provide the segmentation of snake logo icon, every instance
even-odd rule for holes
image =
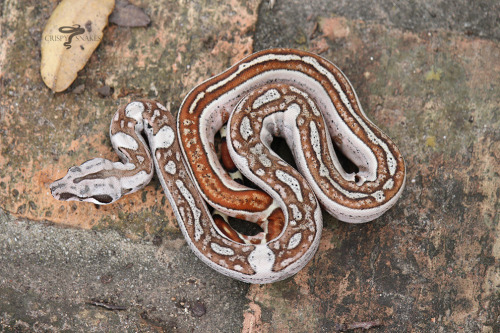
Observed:
[[[85,29],[81,28],[79,24],[76,24],[72,26],[64,26],[59,28],[59,32],[66,34],[70,34],[67,41],[63,44],[67,48],[65,49],[69,49],[71,48],[71,44],[72,38],[78,35],[85,33]]]

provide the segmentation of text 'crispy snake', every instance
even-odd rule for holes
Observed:
[[[85,201],[105,205],[144,187],[152,179],[154,167],[173,209],[181,229],[190,247],[201,260],[219,272],[239,280],[252,283],[268,283],[281,280],[295,274],[309,262],[318,247],[322,229],[322,217],[319,203],[332,215],[343,221],[354,223],[363,223],[377,218],[394,205],[403,190],[405,179],[405,165],[399,150],[390,139],[368,120],[349,81],[339,69],[327,60],[307,52],[288,49],[273,49],[256,53],[242,60],[223,73],[204,82],[192,90],[183,101],[176,124],[169,111],[157,102],[145,100],[133,102],[119,109],[112,120],[110,133],[112,144],[123,162],[95,159],[70,169],[67,175],[50,186],[55,199]],[[214,143],[215,134],[228,122],[227,147],[231,159],[242,174],[262,190],[250,188],[235,181],[219,162]],[[275,136],[283,137],[291,149],[299,172],[286,163],[269,147]],[[216,214],[242,219],[258,224],[260,232],[254,235],[244,235]],[[336,146],[355,166],[355,171],[345,171],[338,159],[331,138]],[[216,209],[213,218],[208,207]]]

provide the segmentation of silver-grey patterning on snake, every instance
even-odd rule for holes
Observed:
[[[154,167],[174,211],[180,227],[190,247],[201,260],[222,274],[250,283],[269,283],[289,277],[305,266],[317,250],[322,231],[322,215],[317,199],[328,212],[342,221],[361,223],[377,218],[394,205],[403,190],[405,179],[405,165],[399,150],[390,139],[368,120],[349,81],[335,65],[316,55],[302,51],[287,49],[273,49],[256,53],[242,60],[224,72],[195,87],[183,100],[176,124],[170,112],[158,103],[148,100],[133,102],[119,109],[111,123],[111,141],[122,162],[95,159],[70,169],[67,175],[51,185],[52,194],[59,200],[74,200],[108,204],[145,186],[152,177]],[[250,188],[234,181],[220,164],[214,145],[214,134],[228,121],[227,147],[231,158],[242,173],[262,190]],[[225,221],[212,218],[208,205],[229,216],[257,223],[262,231],[252,236],[236,231]],[[284,137],[294,156],[299,171],[292,168],[270,149],[273,136]],[[337,157],[333,144],[355,165],[355,171],[344,170]],[[147,136],[148,145],[143,138],[142,132]]]

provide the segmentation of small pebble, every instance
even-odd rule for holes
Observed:
[[[202,302],[198,301],[197,301],[193,303],[190,309],[192,314],[197,317],[201,317],[201,316],[205,315],[206,311],[206,307],[205,306]]]
[[[103,97],[108,97],[112,95],[115,89],[107,85],[106,85],[102,87],[97,89],[97,92]]]
[[[131,27],[144,27],[150,24],[151,21],[148,15],[144,13],[142,9],[132,4],[125,0],[118,0],[112,13],[109,18],[109,22],[120,26]]]
[[[73,89],[73,93],[75,94],[79,94],[83,93],[85,89],[85,85],[83,84],[81,84],[77,86]]]

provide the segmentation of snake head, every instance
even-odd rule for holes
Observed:
[[[96,158],[88,161],[79,166],[72,167],[64,177],[54,182],[49,186],[54,199],[65,201],[83,201],[90,202],[101,205],[112,203],[128,193],[135,191],[140,188],[141,184],[137,184],[137,182],[132,175],[127,175],[131,168],[130,164],[124,164],[100,158]]]

